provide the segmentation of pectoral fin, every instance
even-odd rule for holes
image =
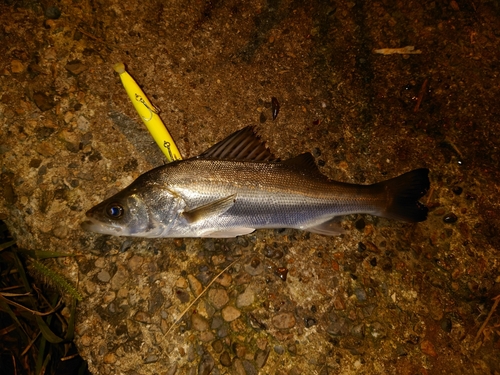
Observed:
[[[302,229],[315,233],[328,236],[336,236],[345,233],[345,230],[341,227],[340,223],[340,219],[336,217],[333,218],[316,226],[305,228]]]
[[[209,203],[195,208],[191,210],[183,212],[182,216],[183,215],[189,223],[193,223],[202,220],[206,219],[213,216],[218,216],[224,213],[233,206],[236,198],[236,194],[234,194],[229,196]]]

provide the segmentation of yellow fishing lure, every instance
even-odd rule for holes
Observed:
[[[131,101],[142,120],[158,146],[165,155],[169,163],[175,160],[182,160],[182,157],[174,141],[158,114],[159,112],[151,103],[139,86],[127,72],[123,63],[118,63],[114,65],[114,69],[120,76],[121,81]]]

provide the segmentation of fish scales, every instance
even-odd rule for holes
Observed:
[[[261,226],[269,224],[274,225],[305,225],[312,217],[342,215],[358,212],[361,207],[368,213],[377,211],[377,202],[384,201],[383,192],[371,189],[366,186],[341,183],[329,181],[323,176],[314,176],[289,164],[239,161],[220,161],[195,159],[181,162],[177,165],[161,167],[158,174],[167,188],[179,194],[184,200],[188,208],[197,207],[233,194],[237,195],[234,204],[222,217],[238,217],[244,223]]]

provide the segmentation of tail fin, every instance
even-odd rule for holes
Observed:
[[[421,168],[406,173],[397,177],[377,184],[385,191],[387,199],[387,204],[385,209],[380,214],[380,216],[407,222],[418,222],[425,221],[427,217],[428,209],[425,205],[419,202],[419,199],[426,194],[430,187],[430,182],[428,176],[429,170],[425,168]]]

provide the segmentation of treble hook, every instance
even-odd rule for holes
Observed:
[[[152,103],[153,109],[151,109],[146,101],[143,97],[136,93],[135,96],[136,100],[143,104],[150,112],[150,118],[148,119],[144,118],[145,121],[149,121],[153,118],[153,114],[159,114],[159,109],[154,106]]]

